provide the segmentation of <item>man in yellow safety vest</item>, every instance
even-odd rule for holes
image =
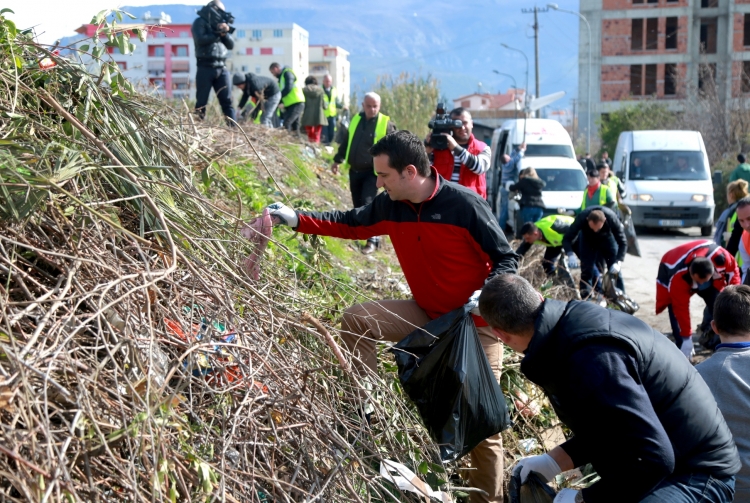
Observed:
[[[331,75],[325,75],[323,79],[324,101],[325,116],[328,124],[324,128],[325,136],[324,143],[329,144],[333,142],[334,140],[336,120],[338,114],[337,91],[333,84]]]
[[[377,177],[374,171],[373,157],[370,153],[370,148],[387,134],[396,131],[396,127],[389,117],[380,112],[381,97],[376,93],[370,92],[365,95],[362,105],[363,111],[353,117],[345,136],[348,140],[340,145],[331,168],[334,174],[338,173],[340,164],[348,165],[349,171],[350,188],[354,209],[370,204],[377,194]],[[362,250],[362,254],[370,254],[377,249],[379,242],[378,236],[369,239]]]
[[[279,63],[274,62],[270,65],[269,70],[274,76],[278,78],[281,95],[281,102],[284,106],[284,110],[282,118],[285,128],[289,131],[299,131],[301,117],[304,110],[305,102],[305,98],[302,89],[302,84],[297,78],[294,72],[291,68],[286,66],[282,67]]]

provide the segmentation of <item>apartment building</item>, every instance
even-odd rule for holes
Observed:
[[[270,77],[269,65],[274,62],[291,67],[302,82],[310,73],[318,76],[320,81],[325,73],[331,73],[338,91],[344,98],[344,103],[348,104],[350,92],[350,64],[348,60],[349,53],[340,47],[325,45],[308,46],[309,33],[297,24],[236,24],[233,36],[235,43],[228,55],[227,66],[230,72],[253,73]],[[194,78],[196,70],[195,46],[192,39],[191,24],[171,24],[171,17],[164,13],[154,16],[147,12],[140,24],[120,25],[124,29],[144,28],[148,30],[146,43],[138,41],[135,34],[131,32],[136,48],[131,54],[120,54],[117,48],[108,47],[108,52],[130,82],[137,86],[154,91],[168,98],[183,99],[195,99],[195,87]],[[97,26],[86,24],[75,30],[80,36],[74,44],[79,48],[96,33]],[[90,59],[77,54],[93,73],[98,71],[98,64]]]
[[[579,35],[579,132],[585,133],[586,114],[592,113],[592,129],[599,118],[635,100],[653,98],[675,110],[685,109],[689,99],[713,83],[720,100],[728,107],[737,106],[738,99],[750,95],[750,10],[750,0],[580,0],[580,12],[590,22],[592,43],[591,100],[590,111],[588,105],[588,37],[586,24],[581,21]]]
[[[338,46],[326,45],[309,45],[309,75],[315,76],[321,85],[323,77],[327,74],[331,75],[334,85],[338,92],[338,98],[343,102],[344,106],[348,106],[350,102],[350,63],[348,59],[349,52]]]

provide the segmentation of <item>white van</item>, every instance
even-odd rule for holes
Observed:
[[[502,154],[511,154],[515,148],[525,141],[527,146],[524,157],[521,162],[521,168],[534,167],[540,178],[547,183],[542,196],[546,207],[544,216],[562,211],[575,210],[580,208],[587,181],[584,170],[576,160],[572,142],[568,133],[559,122],[547,119],[515,119],[506,121],[502,126],[494,131],[492,142],[492,159],[491,168],[488,174],[488,201],[499,218],[500,212],[500,204],[499,197],[502,166]],[[522,224],[517,200],[509,203],[509,224],[517,234]]]
[[[620,134],[613,160],[613,168],[616,174],[625,184],[628,195],[627,205],[631,208],[633,222],[635,226],[669,228],[700,227],[702,236],[711,236],[715,206],[708,158],[701,134],[695,131],[627,131]]]

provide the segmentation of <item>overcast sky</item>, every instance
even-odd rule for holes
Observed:
[[[81,25],[89,22],[93,16],[102,10],[113,8],[123,5],[138,6],[157,4],[191,4],[198,5],[207,3],[207,0],[129,0],[125,1],[117,0],[1,0],[0,7],[9,8],[14,11],[14,14],[5,14],[20,28],[34,27],[41,43],[50,44],[62,37],[75,34],[74,30]]]

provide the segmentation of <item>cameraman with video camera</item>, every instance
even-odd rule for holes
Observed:
[[[214,89],[225,116],[235,121],[235,113],[231,97],[232,85],[230,75],[225,65],[229,50],[233,49],[234,41],[231,36],[235,29],[231,25],[234,21],[232,15],[225,11],[224,4],[219,0],[213,0],[198,11],[198,17],[194,22],[191,29],[195,46],[195,53],[197,61],[196,84],[196,102],[195,109],[196,113],[202,120],[205,116],[205,109],[211,89]]]
[[[429,126],[432,131],[425,140],[427,152],[432,155],[434,167],[443,178],[467,187],[486,199],[487,195],[486,186],[486,175],[491,163],[491,147],[476,139],[472,133],[473,123],[470,111],[460,107],[454,109],[446,116],[441,102],[437,108],[435,120],[430,121]]]

